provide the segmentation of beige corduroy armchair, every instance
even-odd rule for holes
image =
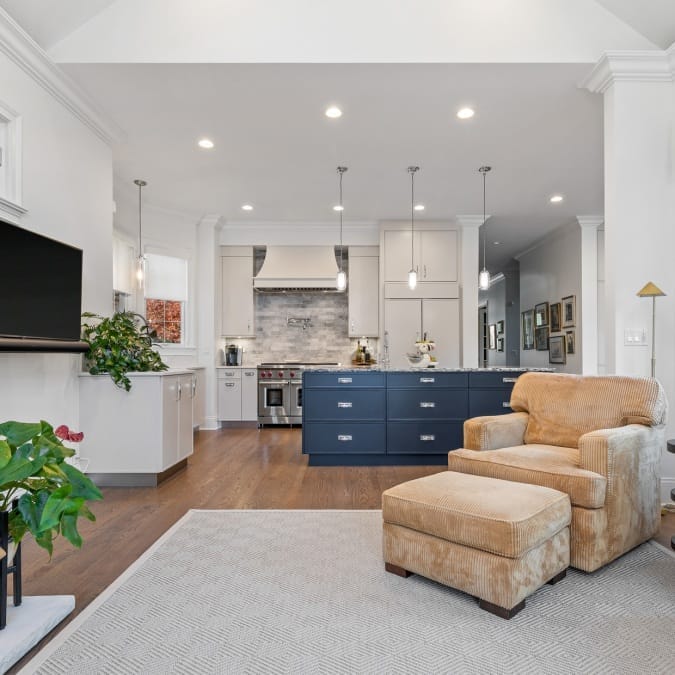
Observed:
[[[554,488],[568,494],[572,505],[571,542],[571,566],[586,571],[594,571],[653,536],[658,531],[660,517],[659,468],[667,406],[663,388],[656,379],[615,376],[586,376],[546,373],[526,373],[518,378],[511,397],[512,414],[466,420],[464,427],[464,448],[449,453],[449,470]]]

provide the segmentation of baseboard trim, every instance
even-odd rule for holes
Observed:
[[[188,460],[185,458],[173,466],[162,472],[158,473],[87,473],[88,477],[99,487],[156,487],[176,473],[187,467]]]

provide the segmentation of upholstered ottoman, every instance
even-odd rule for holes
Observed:
[[[546,583],[555,583],[564,577],[570,560],[569,531],[571,509],[569,496],[555,489],[448,471],[400,484],[384,492],[382,500],[383,523],[383,548],[386,571],[406,577],[415,573],[478,597],[481,608],[508,619],[524,608],[525,598]]]

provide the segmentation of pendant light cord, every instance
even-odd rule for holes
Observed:
[[[138,215],[139,213],[139,257],[143,255],[142,246],[142,219],[141,198],[142,186],[139,182],[138,188],[139,192]]]
[[[408,171],[411,176],[411,271],[414,270],[414,181],[415,173],[419,170],[419,166],[409,166]]]
[[[483,243],[483,254],[484,262],[483,269],[486,270],[486,229],[485,231],[486,215],[486,171],[483,171],[483,226],[484,230]]]
[[[340,270],[342,273],[344,267],[343,246],[343,179],[343,175],[349,168],[342,166],[338,166],[337,171],[339,175],[339,204],[340,208],[339,211],[340,233]]]

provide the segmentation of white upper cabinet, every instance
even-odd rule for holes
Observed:
[[[384,232],[384,266],[385,282],[407,282],[407,276],[412,264],[418,271],[418,282],[456,282],[458,278],[457,259],[457,232],[453,230],[416,230],[412,241],[410,230],[389,230]]]
[[[227,337],[255,337],[254,314],[253,267],[253,252],[251,247],[240,247],[248,253],[244,255],[229,255],[221,257],[222,300],[221,321],[221,335]],[[230,246],[229,250],[235,248]]]
[[[372,254],[377,251],[377,247],[349,247],[348,309],[348,333],[350,337],[379,337],[379,257]]]

